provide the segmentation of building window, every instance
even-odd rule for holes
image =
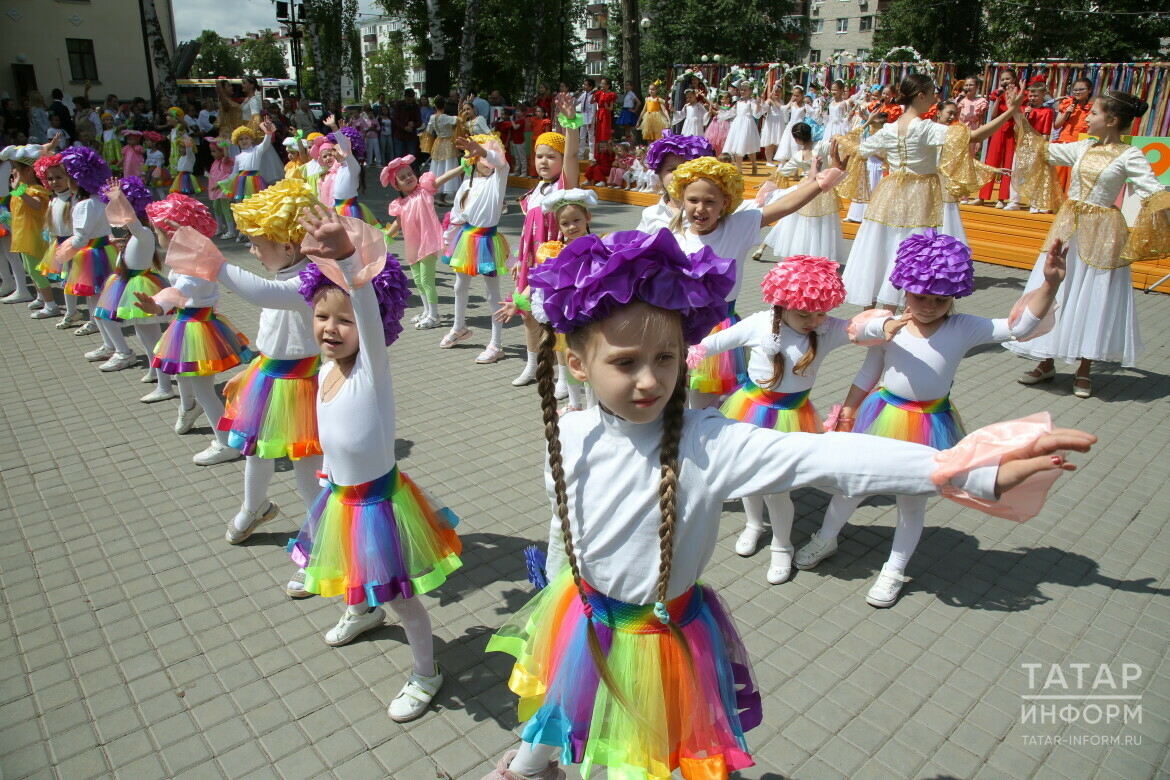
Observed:
[[[71,80],[76,81],[97,81],[98,79],[93,43],[91,39],[67,39],[66,42],[71,71]]]
[[[586,74],[590,76],[597,76],[601,75],[604,63],[602,60],[586,61]]]
[[[815,63],[820,62],[821,58],[821,54],[820,50],[810,50],[809,55],[809,63]]]
[[[873,16],[862,16],[859,21],[859,30],[863,32],[870,31],[873,29]]]
[[[848,32],[848,26],[849,18],[841,18],[836,20],[836,33],[844,33]]]
[[[812,34],[819,34],[824,32],[824,19],[817,19],[813,21],[813,25]]]
[[[857,49],[856,55],[857,61],[862,62],[867,62],[870,54],[870,51],[867,49]]]

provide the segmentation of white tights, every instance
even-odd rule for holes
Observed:
[[[744,505],[747,527],[760,532],[764,531],[764,509],[766,505],[772,526],[773,536],[771,544],[772,550],[782,550],[791,548],[791,533],[794,517],[794,506],[789,492],[764,496],[747,496],[742,499]]]
[[[558,750],[557,746],[541,744],[534,744],[527,742],[522,742],[517,754],[509,765],[508,769],[517,774],[531,776],[536,776],[548,768]]]
[[[466,317],[472,276],[457,272],[454,287],[455,299],[453,333],[463,330],[466,326]],[[481,276],[487,288],[488,312],[494,312],[498,302],[502,300],[500,282],[497,276]],[[491,344],[499,348],[502,343],[502,333],[503,323],[492,318],[492,331]]]
[[[228,433],[218,429],[217,424],[224,412],[224,405],[215,387],[215,374],[206,376],[177,376],[181,404],[183,409],[190,409],[195,403],[199,403],[202,408],[207,419],[213,428],[216,439],[224,446],[228,446]]]
[[[27,280],[22,258],[19,252],[11,252],[11,236],[0,237],[0,281],[6,287],[10,285],[15,286],[15,291],[27,292]]]
[[[396,615],[403,628],[413,656],[413,670],[416,674],[426,677],[433,677],[437,673],[434,659],[432,625],[425,607],[418,597],[394,599],[386,604]]]
[[[142,344],[149,363],[151,358],[154,354],[157,343],[161,337],[161,325],[154,323],[136,323],[134,327],[135,333]],[[170,375],[159,370],[155,370],[159,388],[169,393],[172,389],[172,379]]]
[[[928,497],[898,495],[896,499],[898,511],[898,520],[893,540],[892,549],[887,565],[894,569],[904,571],[919,542],[925,523],[925,514]],[[831,500],[818,536],[824,539],[834,539],[865,497],[835,496]]]
[[[102,338],[104,345],[123,355],[129,355],[133,353],[126,340],[120,323],[96,318],[92,318]],[[91,303],[91,314],[95,309],[95,304]],[[96,301],[92,297],[90,301]]]
[[[244,473],[244,495],[242,509],[246,512],[257,512],[268,499],[268,490],[275,472],[276,460],[252,455],[247,456]],[[322,458],[320,454],[292,461],[293,469],[297,485],[297,489],[307,508],[321,490],[315,473],[321,468]]]

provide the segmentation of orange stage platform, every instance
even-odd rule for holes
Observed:
[[[961,215],[975,259],[979,261],[1031,270],[1039,254],[1041,246],[1053,219],[1052,215],[1023,212],[1010,212],[983,206],[960,206]],[[1150,284],[1170,273],[1170,258],[1151,263],[1137,263],[1132,266],[1133,287],[1143,290]],[[651,205],[658,199],[658,195],[600,187],[594,188],[600,200],[643,207]],[[754,197],[756,190],[767,180],[767,176],[748,176],[744,177],[747,197]],[[533,187],[537,182],[532,178],[509,176],[509,185],[526,189]],[[859,226],[855,223],[843,222],[844,238],[853,239]],[[1170,281],[1157,290],[1170,293]],[[847,207],[842,210],[843,217]]]

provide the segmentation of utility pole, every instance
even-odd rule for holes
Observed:
[[[301,53],[301,43],[302,33],[298,27],[303,24],[303,18],[297,19],[297,3],[293,0],[274,0],[276,7],[276,19],[288,27],[291,41],[290,48],[290,57],[293,65],[295,77],[297,84],[297,93],[299,97],[304,97],[301,75],[302,60]]]

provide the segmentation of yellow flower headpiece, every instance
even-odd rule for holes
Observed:
[[[540,265],[549,259],[557,257],[560,252],[565,246],[561,241],[546,241],[538,246],[535,253],[536,265]]]
[[[486,150],[493,145],[498,149],[503,149],[499,135],[492,133],[487,134],[478,134],[471,136],[471,140],[478,144]],[[465,152],[466,156],[470,157],[473,156]]]
[[[675,170],[669,186],[669,195],[677,201],[682,201],[684,191],[688,185],[700,179],[708,179],[715,183],[727,198],[721,217],[733,212],[742,204],[744,183],[742,176],[734,165],[723,163],[712,157],[701,157],[684,163]]]
[[[307,135],[304,140],[310,144],[318,138],[324,137],[322,136],[324,135],[318,132],[314,132]]]
[[[172,106],[172,107],[168,109],[167,114],[168,116],[173,117],[180,120],[186,116],[184,111],[181,108]]]
[[[534,145],[533,149],[541,145],[546,145],[558,152],[563,156],[565,152],[566,141],[565,136],[559,133],[551,132],[546,132],[538,136]]]
[[[243,125],[238,127],[232,132],[231,141],[233,145],[239,145],[239,141],[244,135],[248,135],[254,139],[252,140],[258,140],[263,137],[262,134],[258,135],[257,132],[247,125]]]
[[[285,178],[242,201],[231,206],[238,230],[248,235],[266,238],[279,243],[301,243],[306,232],[298,220],[305,208],[320,204],[309,184],[302,180]]]

